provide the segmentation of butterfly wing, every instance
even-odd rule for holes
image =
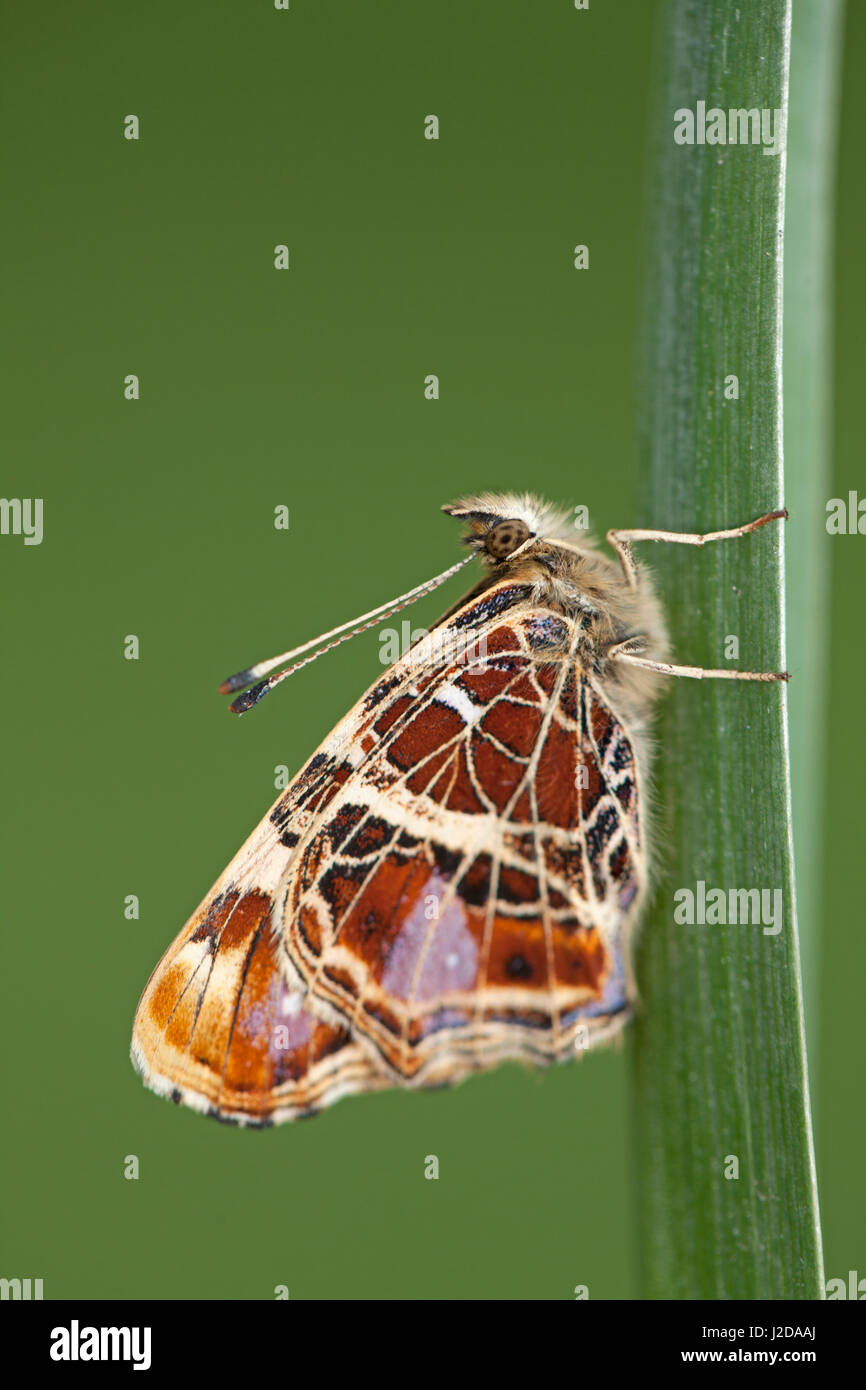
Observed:
[[[357,1046],[334,1013],[323,1019],[280,947],[284,934],[281,912],[275,911],[275,895],[304,843],[328,815],[328,807],[366,759],[376,740],[367,731],[378,718],[378,704],[389,698],[393,717],[395,700],[412,705],[409,689],[416,675],[403,658],[339,723],[235,856],[159,962],[140,999],[133,1027],[131,1058],[146,1084],[155,1092],[227,1121],[260,1126],[311,1114],[349,1093],[381,1089],[394,1081],[375,1061],[375,1048]]]
[[[533,605],[531,586],[505,582],[471,598],[379,679],[329,736],[243,846],[161,960],[142,995],[133,1029],[132,1058],[147,1084],[159,1093],[232,1122],[264,1125],[313,1113],[346,1094],[397,1084],[439,1085],[510,1056],[545,1062],[570,1054],[580,1026],[598,1037],[622,1025],[633,993],[627,963],[627,931],[643,889],[635,762],[626,730],[574,657],[579,635],[559,616]]]
[[[568,1056],[576,1045],[618,1030],[628,1015],[633,995],[626,940],[644,888],[635,756],[626,728],[579,662],[579,626],[534,603],[526,586],[503,583],[470,602],[413,648],[359,705],[365,716],[341,758],[347,774],[302,836],[277,893],[277,920],[287,976],[309,991],[317,1012],[349,1031],[402,1084],[438,1084],[512,1056],[542,1063]],[[464,646],[449,654],[449,637]]]
[[[281,850],[268,823],[257,830],[157,965],[143,993],[135,1018],[131,1049],[132,1061],[148,1086],[157,1093],[229,1122],[260,1127],[312,1114],[347,1094],[383,1088],[389,1082],[342,1028],[323,1021],[308,1008],[305,992],[287,984],[281,972],[271,919],[274,900],[266,887],[249,882],[253,865],[275,868]]]

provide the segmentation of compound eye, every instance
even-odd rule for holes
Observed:
[[[522,519],[512,518],[498,522],[487,533],[484,540],[485,550],[493,559],[504,559],[510,555],[532,535],[530,529]]]

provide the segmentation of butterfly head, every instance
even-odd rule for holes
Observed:
[[[445,505],[441,510],[466,522],[465,542],[490,564],[500,564],[531,548],[533,542],[556,535],[564,520],[550,505],[531,495],[485,493]]]

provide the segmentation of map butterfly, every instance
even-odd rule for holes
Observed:
[[[142,994],[133,1029],[131,1059],[147,1085],[159,1094],[228,1122],[262,1127],[314,1113],[350,1093],[447,1085],[511,1058],[543,1066],[618,1034],[637,1004],[631,950],[647,887],[648,722],[664,675],[770,681],[787,675],[671,665],[662,613],[647,572],[632,556],[632,543],[653,540],[695,545],[742,536],[787,513],[774,511],[742,527],[702,535],[642,530],[608,532],[615,561],[568,525],[567,517],[533,497],[488,493],[443,508],[465,524],[468,558],[378,609],[223,683],[237,713],[250,708],[292,671],[440,584],[476,556],[486,566],[483,578],[375,682],[325,740],[239,851],[160,961]]]

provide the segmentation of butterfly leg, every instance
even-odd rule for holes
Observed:
[[[730,669],[711,669],[694,666],[674,664],[652,660],[641,656],[632,648],[633,639],[611,648],[607,659],[672,676],[700,679],[731,679],[751,681],[786,681],[790,679],[789,672],[748,672]]]
[[[637,588],[639,582],[637,569],[631,551],[631,543],[648,541],[677,543],[700,547],[708,542],[742,537],[774,520],[787,519],[787,509],[777,509],[739,527],[700,534],[648,529],[611,530],[607,532],[607,540],[618,556],[629,587]],[[695,668],[683,668],[671,674],[694,674]],[[733,673],[726,672],[720,674],[729,675]]]

